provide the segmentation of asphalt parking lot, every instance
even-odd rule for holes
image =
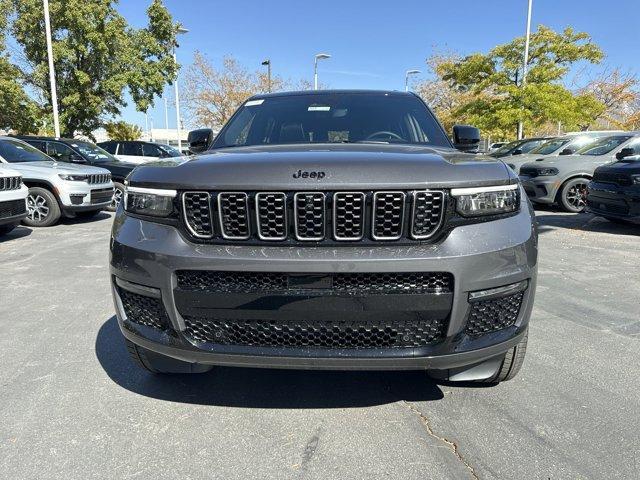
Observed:
[[[4,478],[243,478],[400,479],[525,478],[640,478],[640,342],[640,227],[614,225],[586,214],[561,214],[550,209],[537,211],[540,228],[540,256],[538,292],[531,325],[528,354],[520,377],[495,387],[436,384],[420,372],[317,372],[220,368],[201,376],[153,377],[130,363],[116,324],[108,284],[108,243],[111,215],[102,214],[92,221],[67,220],[55,227],[33,230],[22,227],[0,241],[0,386],[0,476]]]

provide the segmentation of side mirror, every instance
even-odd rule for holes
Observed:
[[[194,130],[189,132],[188,136],[189,152],[193,154],[201,153],[209,149],[214,139],[214,134],[212,129],[208,128]]]
[[[453,128],[453,139],[454,147],[459,150],[465,152],[472,152],[477,151],[480,143],[480,130],[475,127],[467,125],[455,125]]]
[[[512,155],[519,155],[523,153],[524,152],[520,149],[519,148],[515,149],[512,153]]]
[[[616,159],[621,160],[624,158],[635,155],[635,151],[634,148],[631,148],[627,147],[620,150],[620,151],[616,153]]]
[[[570,148],[566,148],[559,152],[559,155],[570,155],[574,153],[574,150]]]

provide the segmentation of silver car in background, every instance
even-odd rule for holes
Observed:
[[[512,156],[504,161],[518,174],[521,166],[527,163],[543,159],[543,157],[549,156],[570,155],[575,153],[580,149],[597,140],[600,138],[618,133],[625,133],[621,131],[589,131],[585,132],[578,132],[568,133],[562,136],[551,139],[531,150],[530,152]]]
[[[599,166],[614,162],[618,159],[618,154],[625,148],[631,148],[640,153],[640,132],[628,132],[604,137],[591,143],[579,150],[573,155],[553,156],[545,157],[537,161],[524,164],[520,169],[520,177],[525,191],[533,203],[546,204],[558,204],[565,210],[571,212],[580,212],[584,210],[586,203],[587,185],[592,178],[595,170]]]

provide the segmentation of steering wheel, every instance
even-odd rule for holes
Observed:
[[[395,133],[390,131],[379,131],[373,133],[366,137],[366,140],[374,140],[378,137],[383,137],[381,136],[387,137],[390,139],[394,139],[404,141],[402,137]]]

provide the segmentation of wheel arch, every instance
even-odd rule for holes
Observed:
[[[555,201],[558,202],[563,189],[566,184],[570,181],[579,178],[584,178],[590,180],[593,178],[593,174],[584,172],[586,173],[574,173],[565,178],[560,184],[557,190],[555,197]]]
[[[61,210],[63,207],[56,189],[53,184],[46,180],[39,179],[23,178],[23,183],[28,187],[38,187],[43,188],[51,192],[56,200]]]

